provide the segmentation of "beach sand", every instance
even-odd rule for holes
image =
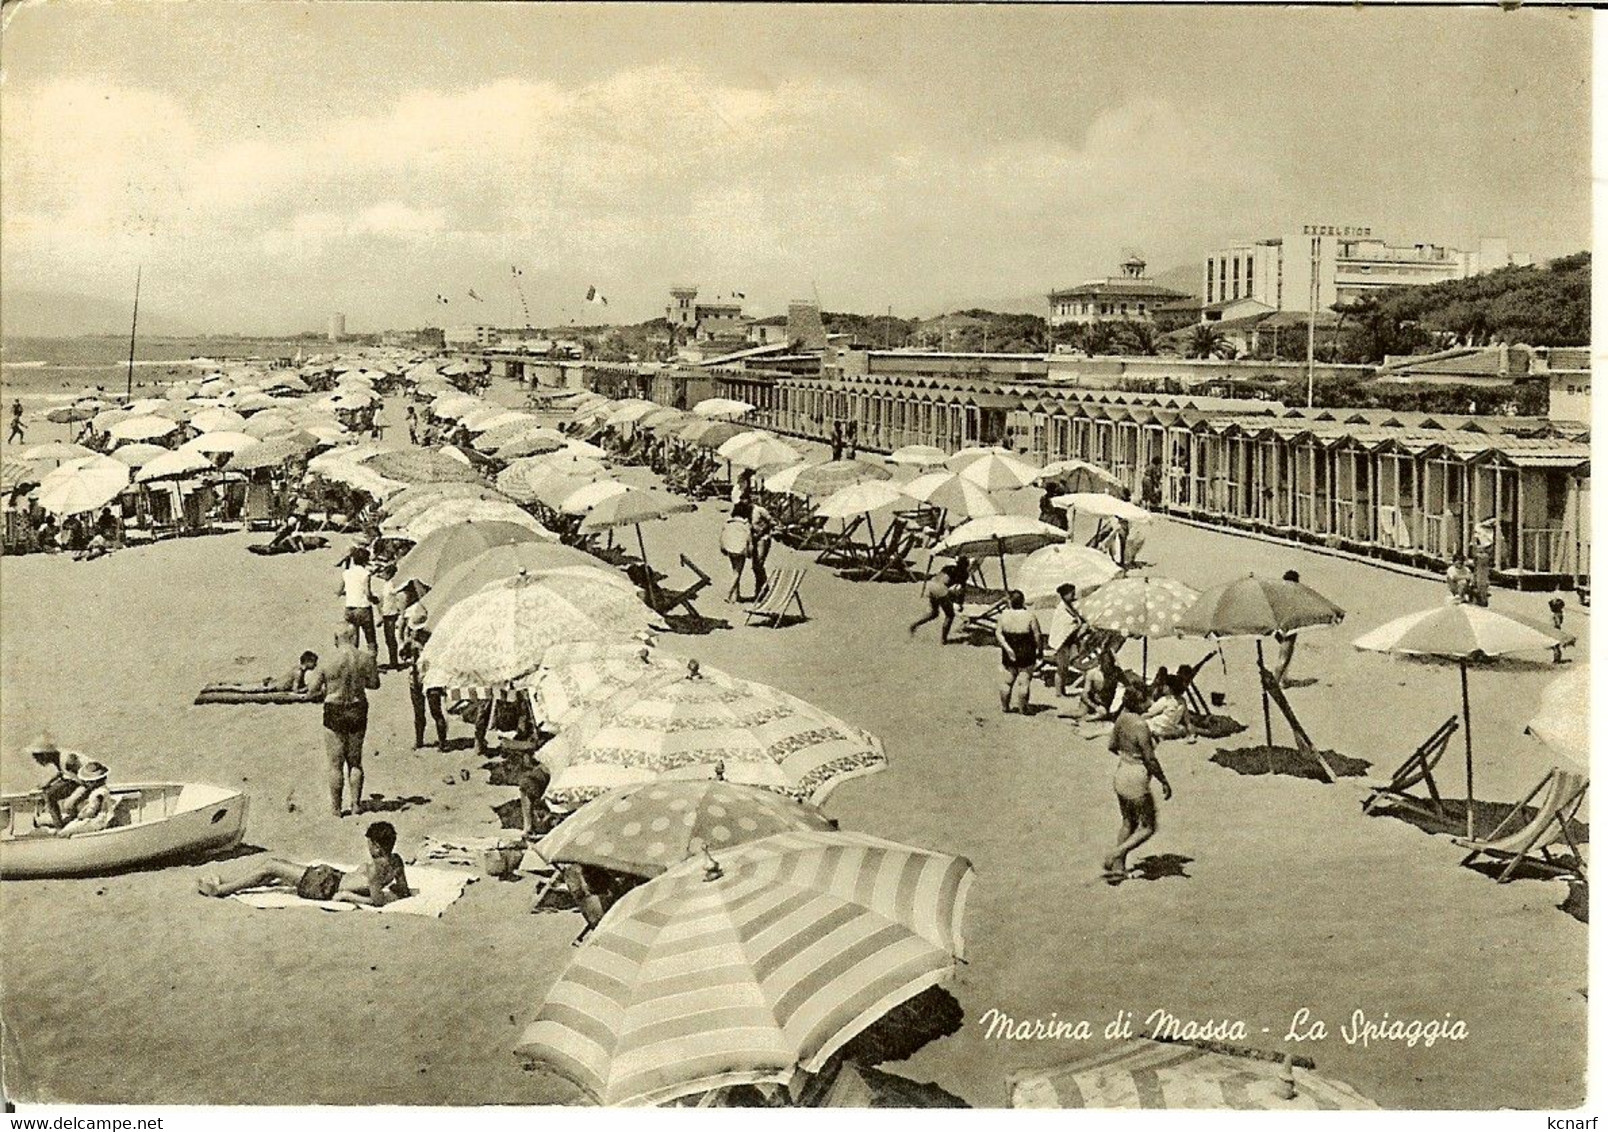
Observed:
[[[728,576],[716,545],[723,504],[647,527],[649,557],[678,584],[683,551],[717,579],[699,604],[738,627],[663,639],[665,649],[783,688],[883,737],[891,767],[845,785],[826,807],[845,827],[969,857],[977,871],[966,918],[968,960],[950,984],[966,1011],[965,1029],[886,1069],[939,1083],[975,1105],[1004,1105],[1007,1073],[1089,1055],[1117,1010],[1200,1019],[1244,1019],[1249,1045],[1279,1050],[1294,1011],[1327,1021],[1329,1038],[1292,1048],[1386,1107],[1568,1109],[1584,1098],[1587,927],[1563,911],[1564,883],[1526,879],[1505,886],[1458,864],[1463,851],[1400,820],[1361,814],[1362,785],[1387,773],[1458,706],[1457,670],[1357,652],[1349,641],[1387,619],[1441,601],[1441,585],[1349,560],[1161,520],[1144,553],[1159,572],[1200,587],[1253,569],[1275,577],[1289,567],[1349,610],[1344,626],[1303,634],[1293,674],[1320,680],[1289,695],[1318,746],[1373,763],[1370,775],[1328,785],[1282,776],[1245,776],[1210,761],[1214,753],[1262,743],[1251,643],[1234,641],[1200,678],[1249,729],[1226,740],[1163,744],[1160,756],[1176,789],[1156,838],[1140,850],[1181,874],[1107,887],[1097,873],[1118,825],[1105,744],[1052,713],[1000,716],[992,648],[938,645],[935,625],[912,641],[903,627],[924,609],[917,584],[852,583],[812,565],[802,590],[811,620],[779,630],[743,627],[739,608],[720,603]],[[194,895],[197,875],[246,869],[245,859],[93,879],[4,883],[0,999],[11,1041],[6,1090],[27,1101],[221,1103],[538,1103],[576,1100],[573,1086],[520,1066],[510,1049],[571,955],[579,914],[528,914],[534,882],[479,881],[440,920],[262,911]],[[357,857],[366,818],[328,817],[317,707],[190,707],[199,684],[225,669],[251,676],[283,669],[302,648],[325,649],[338,616],[336,548],[294,557],[257,558],[238,534],[163,543],[87,563],[36,555],[2,561],[0,770],[9,789],[30,786],[35,769],[16,754],[41,728],[109,763],[117,780],[200,780],[251,792],[248,843],[294,859]],[[491,833],[514,788],[492,786],[470,751],[413,751],[405,675],[392,673],[374,698],[366,761],[370,792],[391,808],[404,853],[424,834]],[[1472,673],[1478,797],[1497,804],[1521,798],[1551,763],[1522,727],[1557,668],[1537,662]],[[1338,1030],[1359,1008],[1374,1017],[1464,1020],[1469,1038],[1416,1047],[1347,1045]],[[1093,1042],[986,1040],[981,1022],[991,1008],[1019,1019],[1091,1020]],[[1197,660],[1206,648],[1195,640],[1158,642],[1151,665]],[[1546,596],[1496,593],[1495,607],[1544,617]],[[1462,796],[1460,737],[1439,775],[1447,793]],[[1587,657],[1586,614],[1571,598],[1567,622]],[[778,546],[775,565],[808,561]]]

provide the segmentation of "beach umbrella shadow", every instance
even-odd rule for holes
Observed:
[[[1563,903],[1558,906],[1560,910],[1582,923],[1589,923],[1588,910],[1589,898],[1588,885],[1582,881],[1570,880],[1569,885],[1569,893]]]
[[[1273,774],[1322,782],[1330,781],[1324,766],[1325,760],[1336,777],[1361,777],[1373,765],[1367,760],[1351,758],[1332,751],[1323,751],[1321,761],[1316,752],[1308,753],[1291,747],[1258,745],[1232,750],[1220,749],[1209,761],[1243,775],[1254,776]]]

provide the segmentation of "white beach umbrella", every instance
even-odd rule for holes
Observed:
[[[905,497],[897,487],[885,481],[866,481],[839,489],[820,503],[814,513],[827,518],[846,519],[869,513],[891,505],[903,502]]]
[[[627,485],[614,480],[601,480],[581,486],[562,500],[559,510],[567,514],[583,515],[608,498],[630,490]]]
[[[185,443],[181,449],[204,454],[231,454],[248,449],[260,443],[259,439],[243,433],[230,431],[218,431],[204,434]]]
[[[1056,496],[1050,501],[1053,505],[1067,510],[1126,520],[1132,522],[1148,522],[1154,517],[1153,513],[1139,506],[1109,494],[1098,492],[1082,492]]]
[[[121,444],[111,452],[111,457],[132,468],[139,469],[150,461],[170,451],[170,450],[154,444],[134,442]]]
[[[988,491],[956,472],[938,471],[922,475],[901,486],[903,493],[913,499],[941,509],[951,515],[967,518],[977,518],[1001,514],[1001,509]]]
[[[738,419],[755,411],[755,406],[745,401],[722,398],[712,398],[701,401],[693,407],[692,412],[699,416],[712,419]]]
[[[128,417],[113,424],[105,430],[112,437],[120,441],[146,441],[166,436],[176,431],[179,427],[177,422],[154,415]]]
[[[151,458],[142,465],[134,478],[142,483],[165,479],[185,478],[198,472],[215,470],[212,463],[204,454],[182,448]]]
[[[885,458],[888,462],[899,465],[921,468],[928,468],[943,465],[948,458],[948,454],[938,447],[924,445],[909,445],[897,449]]]
[[[36,494],[36,500],[43,509],[55,515],[72,515],[100,508],[118,496],[130,483],[130,468],[121,462],[98,455],[67,462],[43,476]]]
[[[192,428],[202,433],[227,432],[238,432],[245,424],[245,418],[239,413],[227,408],[215,408],[196,413],[189,422]]]

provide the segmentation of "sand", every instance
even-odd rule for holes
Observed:
[[[827,807],[846,827],[970,857],[977,871],[966,920],[969,962],[953,980],[967,1026],[890,1070],[937,1082],[976,1105],[1004,1105],[1007,1073],[1094,1053],[1100,1028],[1120,1010],[1245,1021],[1249,1044],[1278,1049],[1296,1009],[1328,1022],[1329,1038],[1293,1048],[1386,1107],[1566,1109],[1584,1098],[1587,927],[1563,911],[1564,883],[1529,879],[1503,886],[1460,864],[1457,846],[1396,819],[1363,817],[1360,778],[1327,785],[1281,776],[1244,776],[1209,761],[1215,752],[1261,742],[1251,645],[1238,642],[1200,678],[1251,730],[1223,741],[1161,747],[1177,796],[1162,807],[1162,832],[1135,857],[1166,857],[1181,875],[1108,887],[1096,874],[1118,824],[1105,745],[1054,714],[1000,716],[993,649],[938,644],[934,625],[912,642],[903,627],[924,608],[916,584],[853,583],[812,565],[803,590],[811,620],[784,629],[750,628],[720,599],[727,573],[717,551],[719,503],[648,528],[649,556],[663,568],[684,551],[718,579],[700,605],[735,627],[664,640],[667,649],[788,690],[882,736],[890,770],[843,786]],[[0,1001],[10,1033],[7,1089],[20,1100],[149,1103],[543,1103],[576,1100],[572,1086],[520,1066],[510,1048],[571,955],[578,914],[528,915],[533,882],[482,881],[437,921],[256,911],[193,894],[198,874],[247,868],[245,859],[95,879],[8,882],[1,886]],[[354,856],[365,820],[327,817],[316,707],[190,707],[197,686],[222,668],[264,674],[327,642],[338,615],[336,547],[297,557],[257,558],[238,534],[163,543],[87,563],[36,555],[2,561],[0,771],[9,789],[29,786],[33,768],[15,754],[41,728],[111,764],[118,779],[200,780],[251,792],[248,843],[294,859]],[[1344,627],[1305,634],[1294,672],[1322,679],[1289,695],[1318,745],[1371,762],[1382,777],[1457,706],[1457,671],[1356,652],[1350,639],[1390,618],[1441,600],[1439,584],[1344,559],[1163,521],[1151,532],[1145,556],[1161,572],[1200,587],[1253,568],[1276,576],[1288,567],[1350,610]],[[368,781],[408,845],[424,834],[490,833],[514,789],[494,786],[471,752],[413,751],[405,676],[394,673],[373,698]],[[1472,673],[1480,798],[1516,801],[1550,765],[1543,749],[1520,731],[1556,668],[1541,662]],[[1357,1009],[1394,1018],[1463,1019],[1469,1038],[1427,1047],[1347,1045],[1338,1028]],[[1091,1019],[1094,1042],[986,1040],[980,1021],[992,1007],[1016,1018]],[[1151,664],[1198,659],[1200,641],[1165,641],[1152,649]],[[1494,605],[1544,617],[1545,596],[1497,593]],[[1443,783],[1461,793],[1461,746],[1446,759]],[[1587,656],[1586,613],[1571,601],[1568,618]],[[809,561],[779,546],[777,565]]]

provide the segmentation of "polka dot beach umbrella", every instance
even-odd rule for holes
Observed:
[[[1177,625],[1198,599],[1198,592],[1178,581],[1162,577],[1127,577],[1110,581],[1076,604],[1078,611],[1092,627],[1142,639],[1144,643],[1143,671],[1148,674],[1148,642],[1151,637],[1174,634]]]
[[[973,872],[968,861],[859,834],[796,829],[686,860],[621,898],[575,956],[516,1047],[518,1055],[551,1067],[605,1106],[650,1105],[736,1083],[792,1085],[800,1072],[817,1073],[841,1047],[888,1011],[947,978],[964,955],[963,918]]]
[[[598,797],[568,817],[539,843],[536,851],[549,863],[590,865],[638,876],[654,877],[684,860],[701,855],[705,846],[715,852],[775,834],[796,830],[830,831],[834,826],[818,810],[770,791],[718,781],[664,781],[623,788]]]
[[[819,805],[842,781],[884,769],[888,763],[879,739],[777,688],[698,667],[694,661],[684,669],[641,681],[591,709],[569,716],[560,736],[544,748],[543,759],[555,772],[544,799],[554,810],[570,810],[608,790],[662,778],[724,779],[773,790]]]

